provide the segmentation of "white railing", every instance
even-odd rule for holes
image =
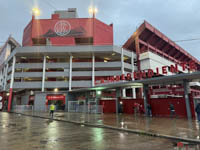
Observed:
[[[31,105],[15,105],[13,109],[14,112],[32,112],[33,110],[33,106]]]
[[[85,113],[95,113],[95,114],[99,113],[103,113],[103,109],[102,105],[90,104],[92,103],[88,104],[85,104],[81,105],[76,101],[69,101],[68,104],[68,112],[72,112]]]

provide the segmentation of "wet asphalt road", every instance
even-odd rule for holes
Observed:
[[[146,149],[151,150],[170,149],[174,149],[172,141],[166,139],[162,139],[148,136],[138,135],[131,133],[121,132],[108,129],[96,128],[83,126],[62,122],[54,121],[50,122],[48,119],[44,119],[36,118],[1,112],[0,115],[0,150],[30,150],[34,149],[57,150],[142,150]]]

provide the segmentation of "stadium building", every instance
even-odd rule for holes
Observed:
[[[58,109],[69,110],[69,101],[88,103],[92,102],[103,106],[104,112],[116,112],[115,104],[116,90],[112,89],[102,91],[101,96],[97,102],[96,98],[97,96],[95,92],[89,92],[89,94],[76,93],[72,97],[68,96],[69,91],[77,90],[81,88],[89,88],[104,85],[122,83],[130,81],[144,80],[147,78],[152,78],[179,74],[190,73],[200,69],[200,62],[154,27],[145,20],[140,26],[125,43],[122,47],[113,45],[113,24],[106,24],[96,18],[79,18],[75,9],[70,8],[66,11],[56,11],[52,15],[50,19],[37,19],[33,16],[31,20],[24,30],[22,47],[12,38],[10,37],[0,52],[1,62],[1,80],[0,84],[2,99],[5,108],[9,111],[17,105],[33,105],[34,111],[44,111],[48,105],[55,101]],[[162,102],[169,103],[173,99],[172,103],[180,110],[180,115],[185,117],[186,111],[184,104],[184,86],[182,83],[166,84],[158,83],[160,84],[152,84],[148,86],[148,97],[156,100],[159,104],[159,108],[166,107],[165,103],[161,104],[161,99],[166,99]],[[123,101],[125,113],[132,113],[132,107],[137,100],[143,106],[142,100],[144,96],[143,91],[143,84],[138,83],[131,86],[120,89],[121,93],[121,101]],[[200,93],[198,80],[192,80],[196,82],[189,82],[188,87],[189,89],[190,105],[194,117],[194,98],[198,99]],[[168,112],[158,112],[153,112],[158,115],[167,115]],[[181,103],[181,107],[177,106]]]

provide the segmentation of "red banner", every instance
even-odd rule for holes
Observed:
[[[65,96],[63,95],[47,95],[46,99],[49,100],[65,100]]]

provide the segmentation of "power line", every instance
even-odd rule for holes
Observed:
[[[196,41],[200,40],[200,38],[195,38],[193,39],[188,39],[173,41],[176,42],[183,42],[192,41]]]

